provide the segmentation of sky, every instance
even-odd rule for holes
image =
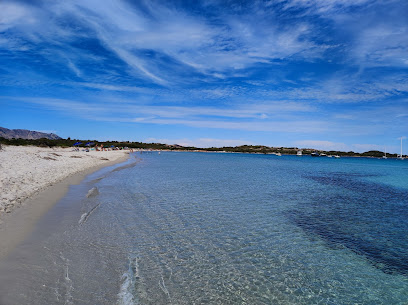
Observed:
[[[72,0],[68,1],[34,0],[1,0],[0,5],[0,126],[12,129],[27,129],[55,133],[64,138],[156,142],[204,147],[236,146],[242,144],[324,149],[362,152],[373,149],[390,152],[400,152],[400,138],[408,135],[408,0],[352,0],[190,1]],[[408,144],[404,141],[404,153],[408,152]]]

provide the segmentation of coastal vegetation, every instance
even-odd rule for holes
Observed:
[[[342,151],[327,151],[310,148],[284,147],[273,147],[258,145],[244,145],[232,147],[215,147],[207,148],[187,147],[175,144],[150,143],[123,141],[109,141],[85,140],[66,138],[68,139],[49,139],[45,138],[35,139],[29,139],[15,138],[7,139],[0,136],[0,148],[1,144],[19,146],[25,146],[30,145],[44,147],[71,147],[75,145],[79,147],[86,147],[86,143],[92,143],[87,146],[102,146],[106,148],[113,147],[140,149],[163,150],[190,151],[228,152],[243,153],[274,154],[279,153],[285,155],[296,155],[299,150],[302,150],[302,155],[309,155],[313,152],[323,153],[327,155],[370,157],[380,158],[384,156],[383,152],[375,150],[371,150],[363,153],[359,153],[351,151],[346,152]],[[392,158],[396,158],[398,154],[387,154],[387,157]]]

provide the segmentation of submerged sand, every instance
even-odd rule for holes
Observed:
[[[27,199],[49,187],[75,174],[100,166],[108,165],[114,162],[118,162],[128,157],[128,151],[121,150],[103,151],[75,151],[71,148],[45,148],[29,146],[4,146],[0,152],[0,220],[4,213],[9,213],[25,203]]]

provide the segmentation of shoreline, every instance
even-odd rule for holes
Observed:
[[[83,171],[98,165],[103,165],[123,157],[128,151],[124,150],[108,151],[77,151],[70,148],[47,148],[31,146],[22,147],[20,146],[5,146],[0,152],[0,188],[2,191],[0,194],[0,221],[3,214],[10,213],[20,206],[29,198],[60,181],[72,175]]]
[[[128,152],[123,152],[122,155],[112,160],[104,160],[105,162],[88,167],[82,170],[73,172],[65,177],[50,184],[36,191],[30,196],[19,202],[18,206],[13,206],[13,209],[8,213],[0,213],[0,259],[5,257],[29,235],[36,224],[55,204],[65,196],[70,186],[79,184],[89,175],[107,167],[122,163],[128,160],[130,156]]]

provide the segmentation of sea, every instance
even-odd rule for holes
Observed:
[[[67,194],[38,222],[31,235],[0,263],[0,304],[263,304],[408,304],[408,160],[343,157],[339,159],[323,157],[225,153],[183,152],[136,152],[124,163],[105,168],[88,176],[81,184],[71,186]]]

